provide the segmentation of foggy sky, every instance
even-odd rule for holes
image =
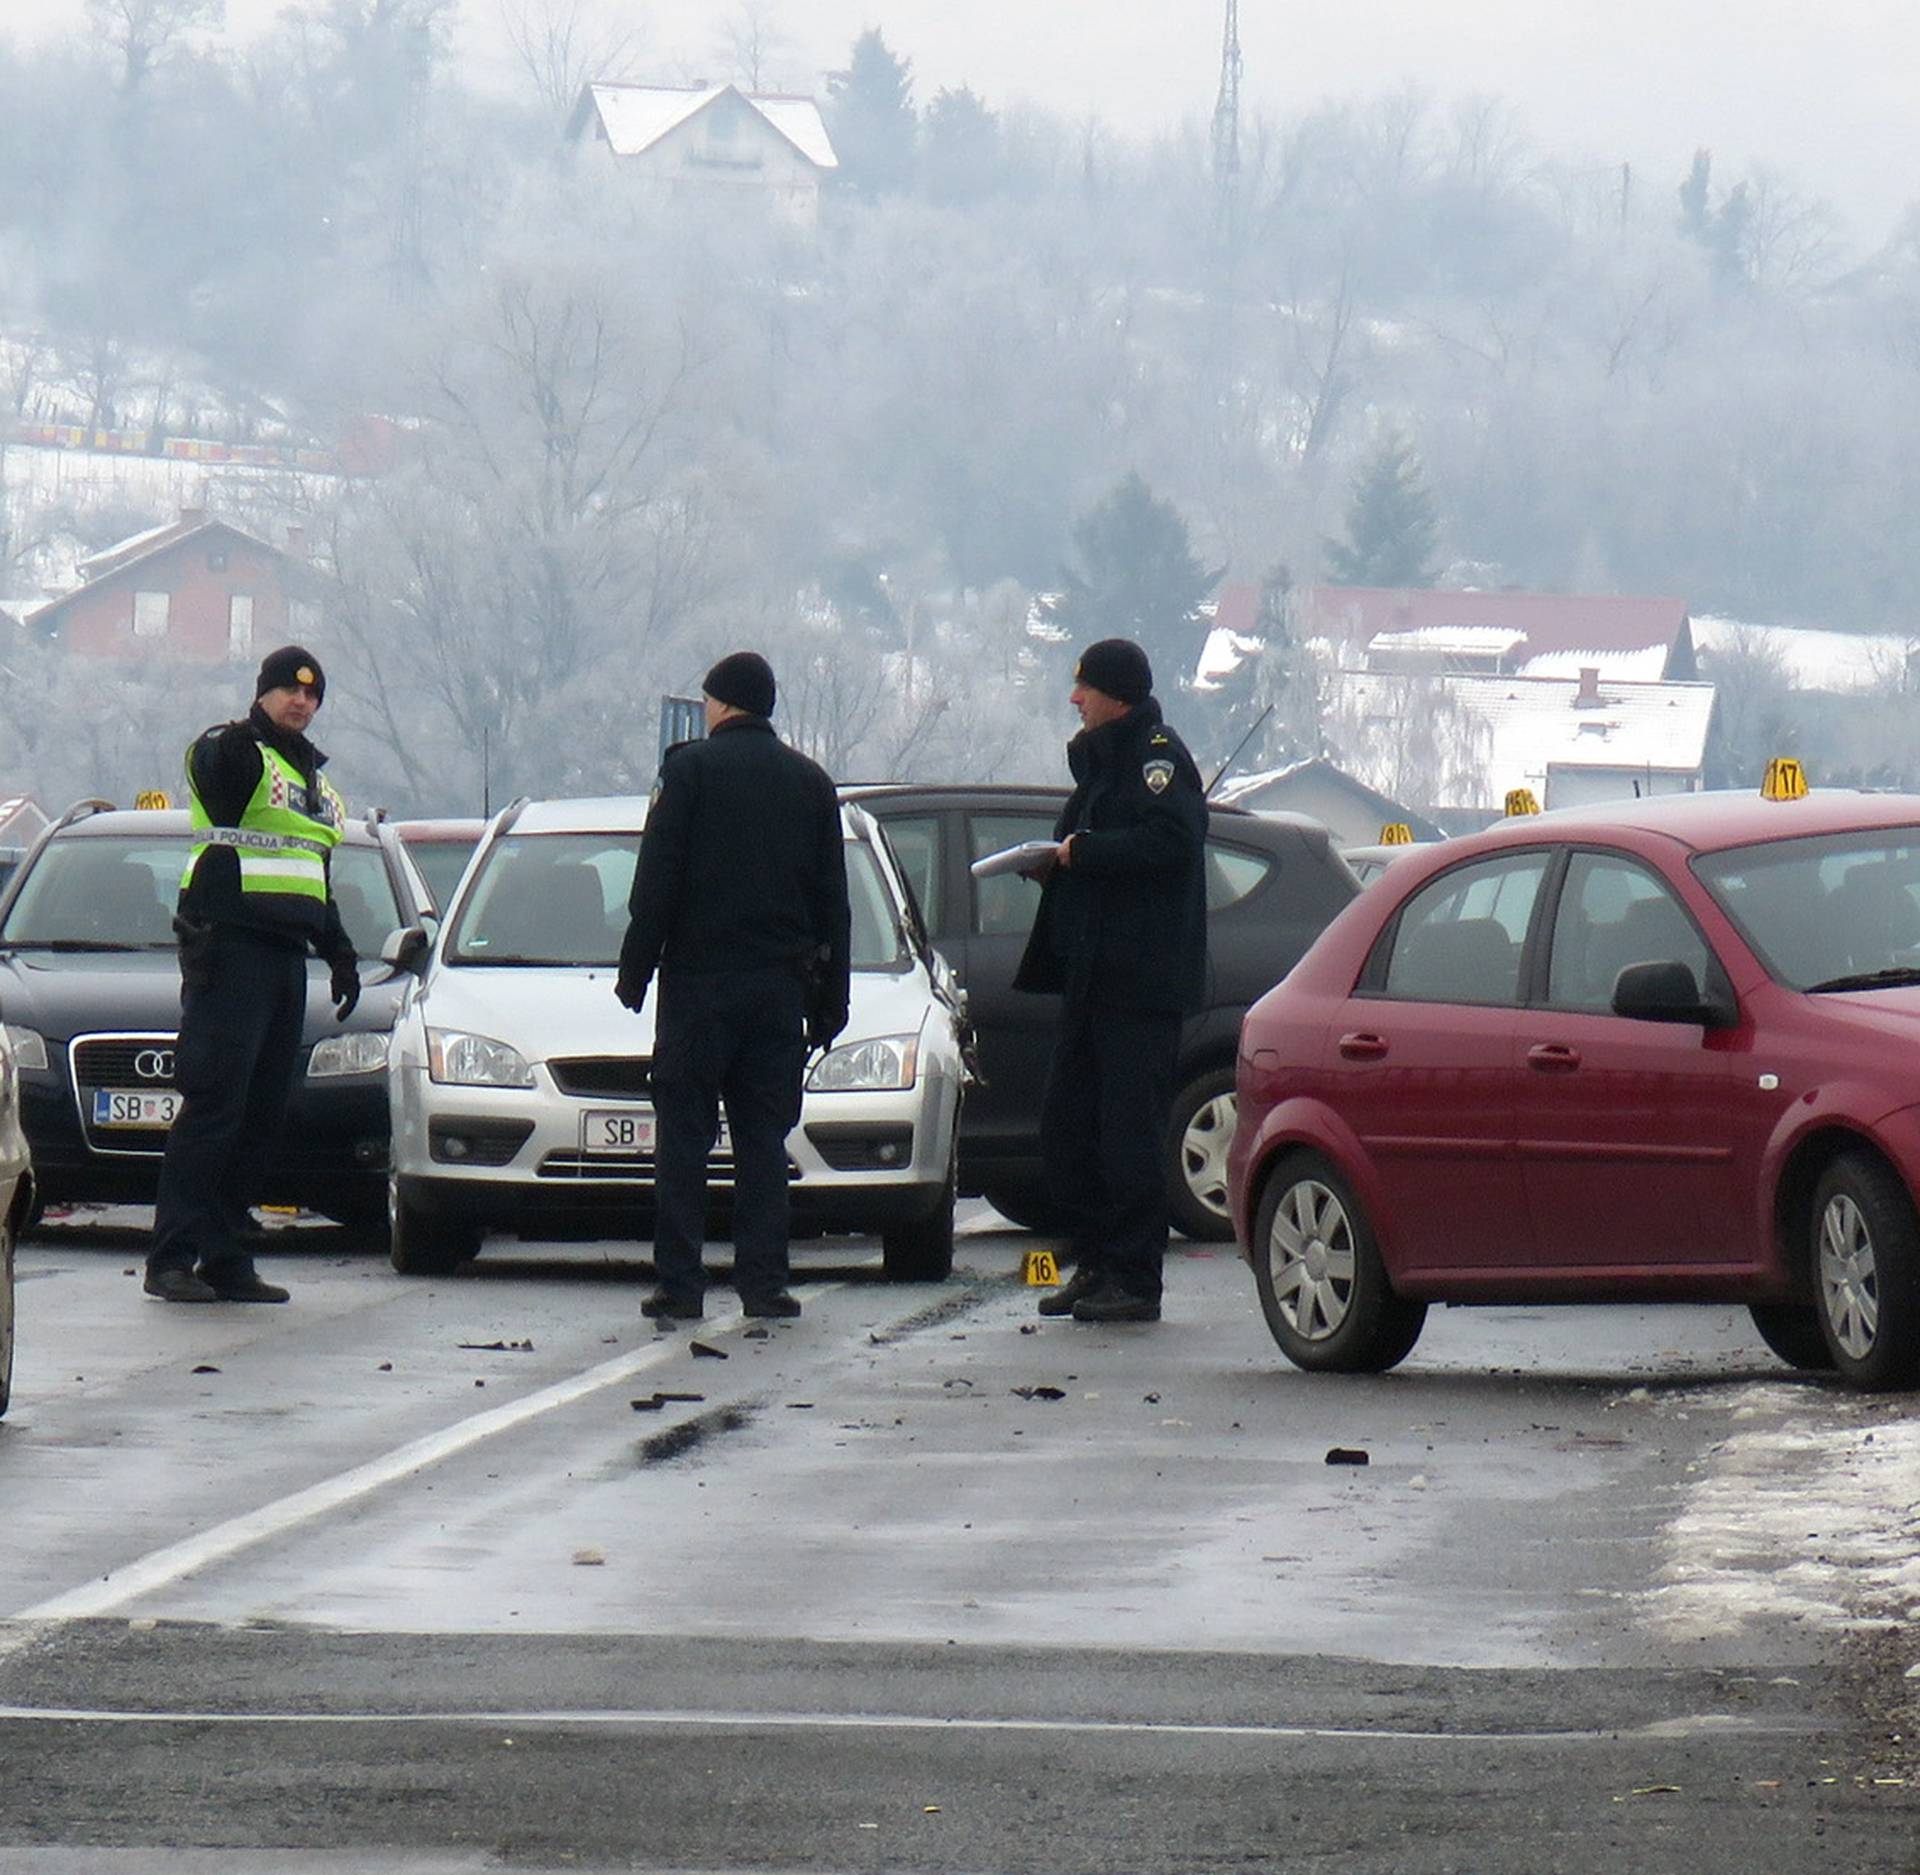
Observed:
[[[1875,246],[1907,203],[1920,199],[1920,18],[1909,0],[1743,0],[1503,0],[1343,0],[1337,5],[1241,0],[1247,106],[1288,114],[1329,98],[1363,98],[1415,84],[1442,102],[1467,94],[1496,94],[1520,106],[1535,142],[1546,151],[1612,165],[1631,160],[1649,189],[1676,187],[1696,147],[1711,146],[1721,179],[1762,163],[1836,204],[1861,245]],[[770,76],[795,88],[813,89],[865,25],[878,24],[895,50],[911,58],[921,101],[943,85],[969,84],[992,104],[1024,97],[1073,116],[1096,116],[1135,134],[1209,116],[1218,84],[1222,4],[1209,0],[986,0],[775,0],[774,21],[790,42]],[[731,14],[730,0],[654,0],[628,11],[650,22],[647,77],[719,76],[716,23]],[[463,0],[460,48],[476,83],[505,82],[497,0]],[[0,28],[32,38],[83,24],[84,0],[0,0]],[[268,26],[288,0],[227,0],[231,38]]]

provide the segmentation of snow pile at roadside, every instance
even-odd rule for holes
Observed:
[[[1665,1402],[1692,1414],[1724,1409],[1734,1421],[1765,1421],[1733,1432],[1705,1453],[1665,1534],[1660,1586],[1648,1594],[1650,1617],[1679,1640],[1727,1635],[1753,1619],[1796,1620],[1830,1628],[1915,1617],[1920,1608],[1920,1427],[1898,1403],[1837,1396],[1767,1383]]]

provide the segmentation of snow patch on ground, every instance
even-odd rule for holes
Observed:
[[[1698,1415],[1721,1409],[1738,1428],[1705,1452],[1666,1533],[1658,1586],[1647,1595],[1649,1619],[1677,1641],[1720,1638],[1758,1620],[1790,1620],[1831,1627],[1909,1618],[1920,1598],[1920,1422],[1901,1418],[1897,1404],[1822,1395],[1802,1386],[1761,1385],[1669,1399],[1675,1409]]]

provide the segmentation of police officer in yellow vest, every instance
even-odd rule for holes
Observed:
[[[344,830],[345,806],[322,772],[326,759],[305,734],[325,695],[319,661],[302,647],[287,645],[263,660],[249,717],[210,728],[187,750],[186,773],[196,839],[185,870],[176,918],[183,983],[175,1079],[185,1099],[167,1140],[145,1293],[171,1302],[285,1302],[288,1291],[259,1278],[244,1239],[260,1173],[279,1136],[297,1065],[307,1000],[307,959],[310,949],[331,964],[331,996],[343,1021],[359,999],[357,960],[330,892],[329,856]]]

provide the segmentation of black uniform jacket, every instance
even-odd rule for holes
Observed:
[[[1050,871],[1014,987],[1020,990],[1064,993],[1070,998],[1143,1013],[1192,1013],[1204,1006],[1206,979],[1205,835],[1208,817],[1199,772],[1180,738],[1164,724],[1158,702],[1150,698],[1123,717],[1073,738],[1067,753],[1076,785],[1056,825],[1055,839],[1073,837],[1070,864]]]
[[[231,847],[211,846],[203,853],[179,902],[180,916],[195,923],[237,926],[303,949],[308,943],[328,962],[352,962],[356,956],[330,892],[325,904],[299,902],[264,905],[241,892],[238,852]],[[238,827],[264,771],[261,743],[269,744],[301,774],[309,789],[318,794],[319,775],[328,758],[303,735],[279,729],[256,703],[246,719],[210,727],[189,747],[187,762],[195,790],[215,826]]]
[[[656,971],[714,972],[819,962],[814,1006],[846,1015],[850,980],[850,917],[840,810],[833,782],[818,765],[781,742],[765,717],[739,716],[722,721],[707,739],[680,743],[667,752],[643,833],[620,962],[622,988],[642,992]]]

